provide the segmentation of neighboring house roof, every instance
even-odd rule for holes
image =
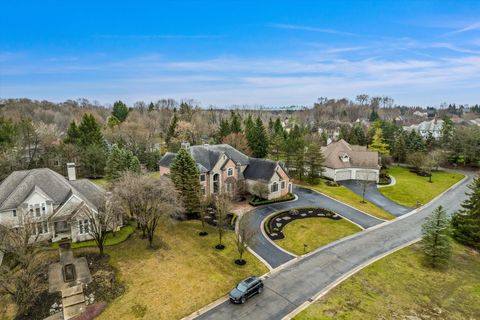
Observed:
[[[61,204],[67,200],[73,193],[93,208],[97,208],[102,200],[105,191],[91,182],[85,179],[70,181],[58,173],[47,168],[29,170],[15,171],[8,176],[0,185],[0,210],[13,209],[19,207],[31,193],[34,189],[38,188],[56,204]]]
[[[422,132],[428,132],[441,131],[443,127],[443,120],[436,119],[428,121],[424,121],[417,125],[413,125],[409,126],[403,128],[409,131],[414,130]]]
[[[333,169],[352,168],[350,167],[360,168],[379,169],[378,152],[367,150],[366,146],[351,145],[342,139],[321,148],[325,158],[324,166]]]
[[[249,157],[238,150],[227,144],[221,144],[217,145],[198,145],[189,147],[190,152],[201,172],[208,172],[212,170],[218,162],[223,154],[227,155],[228,158],[235,162],[235,165],[246,166],[246,168],[243,172],[243,176],[245,179],[258,180],[270,180],[274,174],[277,166],[276,162],[271,160],[259,159]],[[169,167],[176,154],[168,152],[162,158],[159,163],[160,166]],[[239,177],[243,177],[241,173]]]

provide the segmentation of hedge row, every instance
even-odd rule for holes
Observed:
[[[288,201],[295,199],[295,195],[291,193],[288,193],[288,194],[282,197],[274,199],[268,200],[262,199],[258,199],[258,198],[254,196],[250,199],[249,204],[253,206],[257,206],[275,203],[281,202]]]

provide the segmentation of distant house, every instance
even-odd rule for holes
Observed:
[[[325,158],[323,166],[323,176],[331,179],[335,181],[354,180],[362,180],[377,181],[378,183],[380,169],[378,152],[367,150],[366,146],[351,145],[342,139],[321,148]]]
[[[200,182],[203,188],[204,194],[212,195],[217,194],[223,191],[231,194],[235,193],[240,183],[245,183],[246,191],[253,193],[253,188],[256,183],[264,184],[268,189],[268,194],[265,198],[272,199],[280,197],[292,192],[292,183],[285,168],[280,163],[270,160],[251,158],[231,146],[227,144],[211,145],[200,145],[190,146],[188,143],[181,146],[189,151],[195,161],[200,172]],[[170,165],[177,154],[171,153],[166,153],[159,162],[160,175],[170,174]]]
[[[57,172],[47,168],[17,171],[10,174],[0,185],[0,224],[15,228],[21,228],[27,223],[32,226],[34,238],[38,240],[48,240],[57,241],[63,239],[70,239],[74,242],[92,239],[89,233],[91,222],[85,215],[85,209],[95,213],[105,197],[105,191],[88,180],[84,179],[76,180],[75,166],[72,162],[68,166],[68,180]]]
[[[430,134],[431,135],[436,139],[440,138],[442,136],[442,132],[444,120],[435,119],[427,121],[421,122],[421,123],[417,125],[413,125],[404,127],[404,130],[409,131],[416,130],[423,138],[427,138]]]

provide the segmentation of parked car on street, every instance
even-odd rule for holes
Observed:
[[[241,304],[245,303],[247,299],[258,293],[259,295],[263,290],[264,285],[262,280],[254,276],[252,276],[240,282],[229,294],[230,301],[233,303],[237,303]]]

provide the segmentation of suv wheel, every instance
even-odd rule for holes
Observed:
[[[246,300],[245,297],[242,297],[240,301],[242,305],[243,304],[247,301]]]
[[[263,291],[263,286],[260,286],[258,289],[258,294],[262,293]]]

